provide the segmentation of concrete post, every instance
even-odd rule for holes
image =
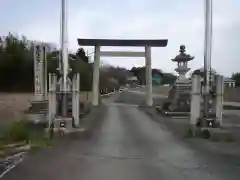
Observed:
[[[49,93],[48,100],[49,98],[48,107],[48,126],[50,129],[51,125],[51,124],[53,120],[53,115],[52,111],[53,107],[52,96],[53,92],[52,83],[52,78],[50,73],[49,75]]]
[[[74,74],[72,78],[72,90],[71,88],[72,92],[72,116],[74,121],[74,125],[75,125],[76,111],[76,98],[75,100],[76,96],[76,74]]]
[[[47,64],[47,54],[48,50],[46,46],[43,47],[44,51],[43,49],[44,58],[43,63],[44,61],[44,99],[47,100],[48,98],[48,79]]]
[[[145,73],[147,74],[145,74],[147,90],[146,88],[146,104],[147,106],[151,106],[153,105],[152,94],[152,77],[151,60],[151,47],[147,46],[145,46],[145,60],[146,68]]]
[[[40,101],[44,100],[44,56],[43,45],[41,44],[37,44],[39,45],[34,45],[34,92],[35,100]]]
[[[197,75],[193,75],[192,79],[192,83],[191,100],[190,121],[190,125],[194,128],[196,127],[197,121],[200,116],[201,108],[201,77]]]
[[[76,74],[76,111],[77,109],[76,114],[76,118],[77,116],[75,123],[76,126],[79,126],[80,122],[79,115],[80,117],[80,74],[78,74],[80,73]]]
[[[77,128],[79,125],[79,103],[80,99],[79,95],[80,87],[80,78],[79,74],[75,74],[73,77],[72,84],[72,112],[74,120],[74,124]]]
[[[49,74],[49,97],[48,95],[49,101],[48,106],[49,106],[48,108],[49,128],[52,122],[53,122],[56,115],[56,90],[57,78],[55,74]]]
[[[216,102],[215,106],[216,110],[216,117],[219,125],[221,126],[222,124],[222,120],[223,106],[223,102],[224,86],[224,80],[223,76],[217,75],[216,80]]]
[[[100,59],[100,46],[95,46],[95,52],[94,63],[93,80],[93,86],[92,84],[93,92],[92,105],[95,106],[97,106],[99,102],[98,103],[99,97],[99,75]]]

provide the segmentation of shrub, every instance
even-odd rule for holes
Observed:
[[[200,129],[196,127],[190,126],[192,125],[187,125],[185,128],[184,133],[184,137],[189,138],[197,137],[196,138],[202,137],[202,134],[201,129]]]
[[[30,130],[26,122],[22,121],[14,121],[12,122],[6,126],[4,130],[3,129],[2,140],[6,143],[16,142],[25,141],[29,141],[30,137]]]

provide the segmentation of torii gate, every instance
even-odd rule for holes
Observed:
[[[146,105],[148,106],[152,106],[153,102],[152,97],[152,79],[151,58],[151,47],[166,47],[168,42],[168,40],[167,39],[149,40],[145,40],[115,39],[84,39],[80,38],[77,43],[81,46],[94,46],[95,48],[94,61],[93,84],[93,91],[92,104],[93,106],[97,106],[99,104],[98,99],[99,101],[99,78],[100,58],[101,56],[116,57],[145,57],[146,72],[145,73],[147,90],[146,91]],[[102,51],[100,50],[101,46],[128,46],[141,47],[145,47],[145,51],[141,52],[127,51]]]

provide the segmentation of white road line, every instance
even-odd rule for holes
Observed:
[[[21,158],[8,168],[2,173],[0,174],[0,178],[1,180],[4,176],[5,175],[15,168],[19,163],[23,161],[23,157],[21,157]]]

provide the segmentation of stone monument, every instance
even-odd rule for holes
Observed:
[[[34,44],[34,97],[32,101],[30,103],[29,110],[25,111],[28,120],[33,121],[38,123],[41,122],[45,122],[47,118],[48,112],[48,101],[47,80],[47,62],[46,57],[48,49],[47,48],[44,44],[45,43],[37,43],[39,44]]]
[[[191,69],[188,66],[188,62],[194,59],[194,57],[189,55],[189,54],[184,53],[186,52],[186,47],[183,45],[181,45],[180,48],[179,52],[181,53],[171,60],[174,62],[177,62],[177,68],[174,70],[179,73],[179,75],[176,81],[172,86],[172,87],[169,92],[169,94],[167,100],[163,105],[161,109],[166,113],[174,112],[185,113],[189,113],[190,111],[190,104],[191,96],[190,98],[191,90],[191,80],[186,77],[186,73]]]

